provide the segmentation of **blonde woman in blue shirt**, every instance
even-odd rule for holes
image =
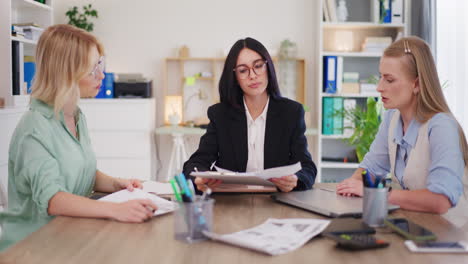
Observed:
[[[360,165],[351,178],[345,180],[337,185],[337,193],[347,196],[351,195],[362,196],[363,188],[361,174],[364,168],[377,175],[385,175],[391,173],[396,187],[391,190],[388,198],[390,203],[398,205],[403,209],[441,214],[458,215],[460,219],[467,215],[468,209],[465,196],[467,175],[464,171],[468,160],[468,146],[462,129],[450,111],[443,94],[432,55],[429,46],[422,40],[416,37],[407,37],[395,42],[385,50],[381,60],[379,69],[381,76],[377,90],[381,94],[384,107],[389,110],[384,114],[383,121],[369,151]]]
[[[11,141],[9,152],[8,210],[0,215],[2,222],[3,233],[0,242],[0,250],[5,249],[47,223],[56,215],[98,218],[108,218],[126,222],[141,222],[154,215],[149,208],[156,211],[156,207],[150,200],[135,200],[123,203],[113,203],[97,201],[87,198],[92,191],[113,192],[123,189],[141,188],[141,183],[137,180],[120,179],[111,177],[96,169],[96,159],[92,150],[85,119],[77,104],[80,97],[95,97],[99,90],[103,75],[103,47],[94,36],[80,29],[67,25],[56,25],[48,28],[41,36],[36,51],[37,72],[34,83],[30,109],[19,122]]]

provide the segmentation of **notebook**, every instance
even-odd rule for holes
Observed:
[[[347,197],[336,194],[335,190],[331,188],[324,188],[316,187],[311,190],[305,191],[300,191],[285,193],[277,193],[270,196],[276,201],[290,205],[316,213],[330,217],[360,217],[362,214],[362,198],[358,197]],[[388,204],[389,211],[397,210],[399,206]]]
[[[240,184],[223,184],[223,183],[216,187],[211,190],[215,193],[273,193],[278,191],[275,186],[250,185]]]

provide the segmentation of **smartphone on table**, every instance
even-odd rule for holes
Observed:
[[[434,253],[468,253],[468,244],[466,241],[450,242],[433,242],[429,241],[423,242],[417,242],[409,240],[404,242],[408,249],[413,252]]]
[[[407,239],[417,241],[426,241],[435,240],[436,236],[431,231],[412,222],[404,218],[388,218],[384,220],[385,225],[392,229]]]

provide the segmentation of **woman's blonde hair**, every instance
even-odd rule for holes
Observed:
[[[403,57],[407,71],[413,79],[418,78],[420,91],[417,95],[416,104],[416,110],[415,117],[419,122],[423,123],[427,121],[433,116],[438,113],[446,113],[453,116],[445,99],[441,86],[432,54],[428,44],[423,40],[414,36],[410,36],[398,40],[391,44],[384,52],[383,57]],[[462,149],[463,157],[466,165],[468,165],[468,145],[463,130],[458,122],[460,142]]]
[[[88,75],[91,67],[90,54],[93,47],[96,47],[101,57],[104,53],[103,46],[93,35],[83,30],[70,25],[59,24],[48,27],[42,34],[39,40],[36,51],[36,73],[32,88],[32,97],[40,100],[54,107],[54,111],[57,116],[67,102],[71,102],[76,105],[80,96],[78,81]]]

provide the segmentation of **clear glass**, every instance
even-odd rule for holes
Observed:
[[[362,218],[365,223],[372,227],[380,227],[384,226],[384,220],[387,216],[388,212],[387,195],[387,188],[372,188],[364,187],[363,204],[363,213]]]
[[[202,241],[208,238],[204,236],[203,231],[212,231],[212,218],[214,199],[210,199],[202,200],[197,199],[197,201],[190,203],[179,203],[179,209],[175,213],[175,226],[174,224],[175,239],[178,240],[190,243]]]

